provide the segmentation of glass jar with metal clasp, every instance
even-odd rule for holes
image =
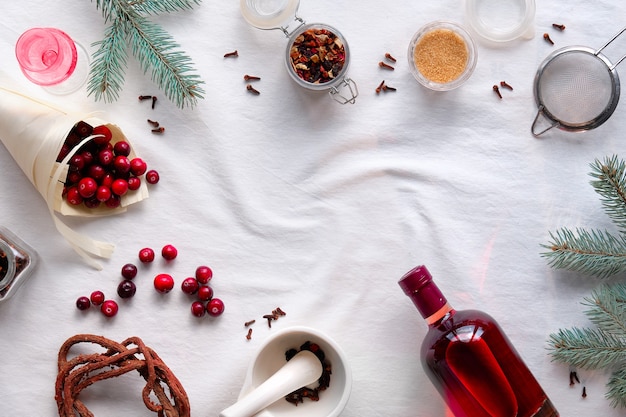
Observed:
[[[357,84],[347,76],[350,59],[350,52],[348,44],[342,34],[336,29],[331,26],[320,23],[307,24],[304,20],[297,15],[300,0],[240,0],[241,13],[247,22],[257,28],[265,30],[277,29],[282,31],[289,40],[285,54],[285,60],[288,74],[297,84],[309,90],[320,91],[328,90],[331,97],[341,104],[354,103],[358,93]]]

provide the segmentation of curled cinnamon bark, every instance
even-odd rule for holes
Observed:
[[[116,377],[135,370],[145,379],[146,383],[142,391],[142,397],[145,405],[151,411],[157,413],[158,417],[190,417],[190,409],[188,397],[180,382],[155,352],[144,344],[139,337],[131,337],[119,343],[98,335],[80,334],[68,339],[59,350],[58,359],[58,373],[55,386],[55,397],[60,417],[94,417],[78,397],[81,391],[98,381]],[[98,345],[105,349],[103,353],[84,354],[69,358],[68,354],[72,347],[81,343],[90,343]],[[152,401],[155,397],[159,402]]]

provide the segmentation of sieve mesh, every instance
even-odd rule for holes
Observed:
[[[552,118],[570,126],[583,126],[589,124],[612,106],[615,99],[615,82],[609,68],[604,61],[592,53],[576,49],[557,55],[546,64],[538,76],[536,90],[538,100],[544,107],[546,112],[552,115]]]

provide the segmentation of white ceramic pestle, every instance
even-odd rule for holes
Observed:
[[[298,353],[290,360],[285,363],[280,369],[264,382],[232,405],[221,412],[218,417],[251,417],[263,409],[292,392],[300,388],[315,382],[321,377],[323,369],[321,362],[315,354],[307,350],[303,350]]]

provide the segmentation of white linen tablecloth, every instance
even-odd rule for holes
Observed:
[[[78,333],[95,333],[118,341],[138,335],[162,357],[186,388],[194,416],[213,416],[236,400],[251,355],[273,331],[300,323],[317,328],[331,335],[347,352],[355,381],[344,417],[405,416],[431,417],[448,415],[444,405],[421,368],[418,349],[427,327],[396,281],[415,265],[426,264],[451,303],[459,309],[479,308],[495,316],[564,417],[624,416],[624,410],[612,409],[604,396],[608,373],[578,370],[589,396],[581,398],[581,386],[570,388],[568,366],[551,362],[547,349],[548,334],[574,326],[590,326],[581,302],[601,281],[549,268],[540,255],[551,231],[562,227],[613,228],[589,182],[590,162],[615,154],[625,157],[626,109],[622,103],[605,125],[581,135],[554,130],[537,140],[529,131],[536,111],[532,80],[541,61],[556,48],[568,45],[601,46],[626,23],[625,5],[617,0],[537,2],[534,38],[493,47],[477,38],[478,62],[474,75],[460,89],[443,93],[428,92],[409,74],[406,53],[410,38],[422,24],[441,18],[465,24],[463,1],[302,1],[299,14],[308,22],[323,22],[338,28],[348,40],[352,53],[349,74],[360,90],[356,105],[337,105],[324,93],[305,92],[287,77],[283,56],[287,41],[280,31],[263,31],[249,26],[241,16],[238,2],[205,1],[192,11],[154,17],[193,59],[205,83],[206,97],[193,109],[177,110],[130,58],[123,92],[116,103],[96,102],[83,91],[56,97],[29,83],[18,68],[13,48],[20,34],[31,27],[58,27],[91,51],[107,27],[94,2],[25,1],[4,3],[0,26],[0,68],[10,87],[66,108],[103,112],[126,133],[150,167],[159,170],[161,182],[150,188],[150,197],[117,217],[68,221],[79,232],[117,245],[112,258],[98,271],[88,267],[55,230],[43,200],[3,147],[0,151],[0,222],[36,248],[42,260],[35,274],[14,297],[0,305],[0,416],[55,416],[54,387],[58,349],[67,338]],[[160,248],[168,242],[178,247],[180,257],[167,265],[160,259],[139,269],[136,297],[120,303],[119,315],[109,320],[94,311],[78,312],[75,299],[99,289],[114,299],[122,264],[136,261],[140,247]],[[85,393],[85,401],[97,417],[150,415],[140,400],[141,380],[123,377]],[[214,268],[212,287],[227,307],[222,317],[197,319],[190,314],[188,298],[178,290],[181,281],[203,263]],[[176,278],[176,290],[163,297],[152,289],[152,277],[166,271]],[[245,73],[260,76],[258,97],[248,93],[242,77]],[[287,313],[269,328],[261,317],[279,306]],[[399,59],[393,72],[377,67],[387,51]],[[515,88],[498,100],[491,87],[503,79]],[[163,135],[151,134],[146,118],[156,119],[167,129]],[[155,109],[136,99],[141,93],[159,96]],[[375,88],[383,79],[398,91],[376,95]],[[252,340],[246,340],[243,322],[256,318]],[[614,57],[626,51],[624,40],[611,52]],[[239,58],[225,60],[224,53],[238,49]],[[552,23],[566,24],[565,32],[553,31]],[[549,31],[556,45],[552,46],[541,37]]]

